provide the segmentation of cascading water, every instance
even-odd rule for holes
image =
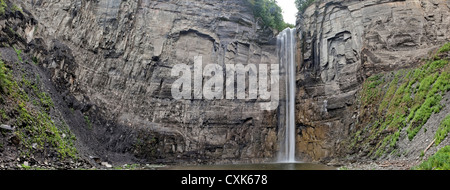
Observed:
[[[281,105],[280,116],[285,116],[285,121],[280,123],[281,127],[279,133],[280,141],[280,149],[278,161],[281,162],[295,162],[295,88],[296,80],[295,63],[296,41],[295,37],[296,33],[296,29],[287,28],[283,31],[277,36],[277,49],[279,62],[282,72],[285,77],[281,77],[285,80],[285,92],[286,96],[284,102],[280,102],[282,106]]]

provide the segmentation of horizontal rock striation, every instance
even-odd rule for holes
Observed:
[[[248,160],[266,158],[273,158],[277,148],[276,111],[262,111],[257,100],[252,101],[236,100],[176,100],[172,98],[171,85],[178,77],[171,77],[171,70],[175,64],[185,64],[194,66],[194,56],[203,56],[203,64],[219,64],[225,68],[225,64],[268,64],[277,63],[273,31],[262,28],[256,21],[246,1],[234,0],[169,1],[137,0],[132,1],[110,0],[91,1],[85,0],[62,0],[57,3],[37,0],[17,1],[17,3],[31,11],[39,23],[33,39],[39,37],[43,46],[57,48],[59,43],[65,44],[72,56],[50,61],[44,65],[53,72],[53,80],[58,81],[74,98],[72,104],[92,120],[94,133],[99,142],[98,146],[103,146],[107,149],[121,152],[133,152],[135,156],[150,162],[155,161],[174,162],[178,160],[192,161],[203,160],[222,162],[233,160]],[[71,66],[64,63],[68,59],[73,60]]]

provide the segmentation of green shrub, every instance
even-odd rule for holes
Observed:
[[[420,91],[427,92],[429,89],[430,91],[431,86],[435,81],[438,75],[436,74],[434,75],[429,75],[423,79],[420,83],[419,88],[419,93]]]
[[[375,81],[369,84],[369,88],[373,89],[374,88],[375,88],[381,84],[384,83],[384,80],[379,80]]]
[[[432,113],[438,113],[440,110],[440,103],[441,98],[438,98],[433,96],[431,97],[426,99],[425,101],[419,109],[415,112],[410,128],[407,130],[409,139],[412,140],[419,131],[421,128],[428,120],[431,117]]]
[[[86,115],[85,114],[84,118],[88,128],[89,129],[93,130],[92,129],[92,124],[88,116]]]
[[[447,43],[438,50],[438,53],[442,53],[450,51],[450,42],[448,43]]]
[[[315,0],[295,0],[295,5],[296,3],[297,9],[298,9],[300,13],[303,13],[311,4],[312,6],[312,2],[313,4]]]
[[[0,62],[0,91],[1,93],[5,93],[7,89],[11,86],[11,82],[8,75],[8,71],[6,67],[5,66],[4,62],[1,59]]]
[[[412,140],[415,136],[420,130],[422,126],[426,123],[433,113],[439,113],[443,106],[439,103],[442,99],[441,93],[450,90],[450,74],[446,72],[442,72],[439,76],[438,73],[432,75],[428,74],[428,76],[421,80],[418,87],[418,91],[415,96],[414,104],[408,117],[407,120],[412,122],[407,131],[409,139]],[[435,62],[425,65],[422,69],[428,68]],[[433,71],[436,72],[437,70]]]
[[[378,109],[378,113],[381,114],[384,112],[386,107],[388,107],[388,105],[393,97],[397,89],[397,86],[399,81],[399,77],[397,74],[394,79],[390,84],[389,82],[389,87]]]
[[[39,63],[39,59],[37,57],[33,57],[32,60],[33,64],[38,65]]]
[[[380,98],[382,98],[381,96],[381,92],[379,86],[385,82],[384,76],[383,74],[380,74],[376,75],[369,77],[365,83],[364,83],[362,91],[360,97],[361,95],[361,100],[363,104],[363,108],[365,105],[369,105],[376,101]]]
[[[397,133],[396,131],[392,137],[390,145],[393,149],[395,147],[397,142],[399,139],[400,134],[400,130],[397,131]]]
[[[445,147],[441,149],[434,155],[424,162],[418,166],[411,168],[414,170],[450,170],[450,146],[445,146]]]
[[[294,27],[293,25],[285,23],[283,19],[282,13],[282,9],[278,6],[275,0],[247,0],[251,6],[255,17],[260,18],[265,26],[269,27],[278,31],[281,31],[289,27]]]
[[[448,115],[441,123],[437,131],[436,130],[435,138],[436,142],[435,140],[436,145],[438,145],[447,137],[450,132],[450,115]]]
[[[22,50],[18,49],[13,46],[14,49],[17,55],[19,61],[22,62],[23,61],[21,56]]]
[[[382,74],[376,74],[378,75],[374,75],[368,78],[369,79],[367,80],[372,82],[380,80],[384,75]]]
[[[433,61],[430,65],[429,68],[430,72],[434,72],[438,69],[440,69],[447,65],[448,64],[448,60],[435,60],[437,61]]]
[[[23,10],[16,5],[14,4],[11,10],[15,12],[17,11],[22,12],[23,15]]]
[[[0,0],[0,16],[5,14],[5,10],[7,7],[7,5],[4,0]]]

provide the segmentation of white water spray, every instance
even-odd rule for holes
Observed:
[[[286,96],[285,101],[285,117],[285,123],[280,126],[284,128],[284,134],[278,135],[281,137],[280,142],[280,147],[279,162],[295,162],[295,100],[296,82],[295,61],[296,41],[295,37],[296,33],[296,29],[287,28],[278,35],[277,40],[277,49],[280,65],[284,71],[286,86],[285,92]]]

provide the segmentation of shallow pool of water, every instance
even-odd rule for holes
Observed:
[[[184,166],[170,166],[160,169],[167,170],[336,170],[336,168],[334,167],[319,164],[305,163],[263,163],[261,164],[240,164],[218,165],[206,165]]]

